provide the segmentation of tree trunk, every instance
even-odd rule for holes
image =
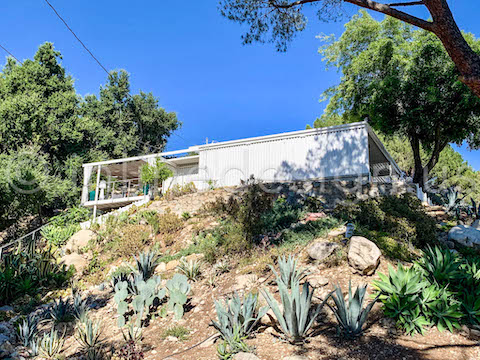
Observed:
[[[425,180],[424,172],[424,168],[422,162],[420,148],[420,144],[419,140],[416,135],[410,135],[410,143],[412,148],[414,159],[414,167],[413,182],[419,185],[423,190],[424,186]]]
[[[480,56],[472,50],[463,36],[455,20],[446,0],[425,0],[425,4],[432,16],[433,22],[432,32],[436,34],[443,44],[446,50],[461,74],[461,81],[467,85],[476,95],[480,97]]]

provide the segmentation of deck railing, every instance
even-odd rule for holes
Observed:
[[[98,201],[126,198],[144,195],[148,190],[148,186],[144,186],[141,182],[139,178],[132,178],[134,179],[121,180],[117,180],[105,182],[101,183],[101,187],[99,189]],[[88,201],[95,201],[95,191],[91,191],[89,195]]]

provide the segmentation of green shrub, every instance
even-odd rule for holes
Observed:
[[[137,253],[141,251],[146,243],[150,234],[150,230],[148,226],[144,225],[135,225],[127,224],[119,229],[119,236],[114,239],[109,245],[111,249],[113,254],[119,257],[128,257],[135,253]]]
[[[164,339],[170,336],[173,337],[177,338],[178,340],[183,341],[187,339],[190,332],[188,329],[183,326],[179,325],[174,325],[164,330],[161,335],[161,338]]]
[[[412,194],[404,194],[400,196],[388,196],[347,203],[337,206],[334,212],[336,216],[345,221],[352,221],[369,230],[385,232],[396,241],[406,246],[412,244],[421,248],[436,242],[436,224],[435,220],[426,214],[420,201]],[[377,241],[373,237],[371,241]],[[383,246],[380,242],[379,247]]]
[[[66,244],[66,243],[76,232],[80,230],[80,225],[76,224],[71,224],[67,225],[58,226],[54,225],[48,225],[42,228],[41,233],[42,237],[50,244],[55,246],[60,247]]]
[[[159,215],[158,233],[163,234],[171,234],[175,233],[183,228],[184,224],[181,218],[169,209],[167,209],[164,214]]]
[[[180,261],[179,265],[177,266],[177,270],[186,276],[188,280],[193,281],[195,281],[194,282],[198,280],[201,274],[201,262],[198,260],[194,259],[190,260],[186,260],[185,258],[181,258]]]
[[[188,194],[197,192],[197,188],[193,182],[191,182],[184,185],[175,184],[164,193],[164,198],[168,200],[172,200],[177,197]]]

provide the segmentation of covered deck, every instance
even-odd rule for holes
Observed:
[[[131,204],[140,201],[150,198],[151,194],[151,190],[149,184],[142,184],[140,177],[140,173],[141,167],[145,164],[154,164],[159,158],[171,168],[176,174],[176,169],[181,167],[186,164],[198,164],[199,159],[199,155],[183,156],[177,156],[183,154],[187,154],[198,150],[195,146],[182,150],[140,156],[83,164],[84,174],[82,193],[82,205],[94,209],[94,217],[96,214],[97,210],[108,210],[120,208]]]

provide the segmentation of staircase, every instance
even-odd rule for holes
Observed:
[[[425,205],[425,210],[427,214],[428,215],[434,218],[439,222],[445,221],[448,220],[448,215],[445,208],[446,207],[434,205]]]

